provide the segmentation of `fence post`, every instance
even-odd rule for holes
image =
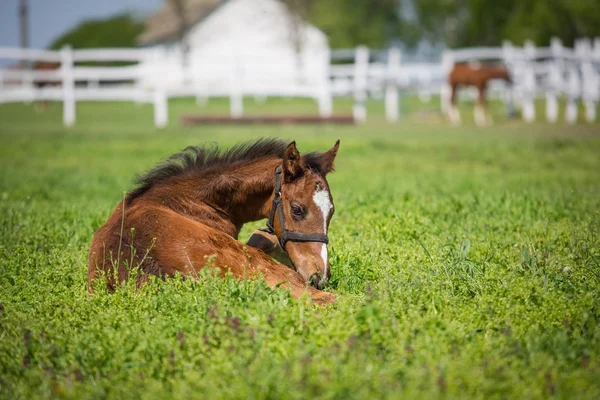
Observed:
[[[546,101],[546,117],[548,122],[553,123],[557,122],[558,116],[558,104],[557,95],[559,92],[561,85],[561,78],[557,63],[553,61],[549,65],[549,86],[546,91],[545,95]]]
[[[512,83],[509,85],[505,99],[508,115],[512,117],[516,116],[516,110],[518,106],[521,110],[521,113],[524,114],[524,99],[525,79],[528,62],[524,55],[524,51],[517,50],[510,40],[504,40],[502,43],[502,53],[503,61],[510,71]]]
[[[198,52],[191,47],[188,54],[188,63],[189,67],[193,72],[192,77],[194,84],[194,88],[196,105],[202,107],[207,105],[209,98],[206,92],[202,87],[201,79],[199,79],[200,72],[199,71],[202,67],[202,56],[198,54]]]
[[[600,62],[600,37],[594,37],[593,40],[593,57],[595,62]]]
[[[68,45],[64,45],[60,51],[61,61],[62,88],[63,94],[63,121],[66,126],[72,126],[75,122],[76,117],[75,90],[75,86],[73,68],[73,55],[71,47]]]
[[[584,78],[583,91],[583,99],[585,106],[585,114],[587,122],[592,123],[596,121],[596,112],[598,99],[600,98],[600,74],[594,70],[592,64],[582,65],[582,70]]]
[[[331,53],[328,48],[323,54],[322,59],[322,63],[319,76],[317,79],[319,79],[318,100],[319,114],[321,118],[327,118],[331,117],[333,109],[330,76]]]
[[[354,99],[355,103],[353,107],[353,114],[354,120],[361,123],[366,121],[367,111],[366,106],[369,60],[369,49],[365,46],[360,46],[355,49],[354,87]]]
[[[27,68],[24,72],[24,76],[22,80],[22,84],[24,88],[27,88],[29,93],[30,93],[30,97],[24,101],[28,104],[35,101],[38,89],[35,84],[36,82],[34,78],[34,71],[31,66]]]
[[[454,64],[454,60],[451,51],[447,50],[443,52],[441,60],[441,65],[443,82],[441,87],[440,96],[440,104],[441,110],[444,115],[450,115],[451,109],[451,88],[449,82],[449,75],[452,69]]]
[[[161,63],[168,58],[165,49],[160,47],[157,47],[154,53],[154,74],[153,78],[154,83],[153,94],[154,118],[155,127],[160,128],[166,127],[168,120],[168,98],[165,85],[164,78],[165,77],[160,75],[163,73]]]
[[[505,108],[509,117],[513,119],[516,113],[514,102],[514,95],[518,72],[515,63],[514,49],[512,43],[508,40],[502,40],[502,62],[509,72],[512,82],[506,85],[506,89],[503,97]]]
[[[535,119],[535,101],[536,89],[535,70],[534,68],[536,52],[535,45],[532,41],[527,40],[524,45],[525,59],[525,66],[523,87],[523,104],[522,108],[524,120],[527,122],[533,122]]]
[[[581,98],[585,106],[585,113],[586,121],[590,122],[594,122],[596,118],[596,107],[598,99],[600,96],[600,79],[599,74],[595,69],[593,64],[595,56],[593,46],[595,46],[591,39],[586,38],[579,40],[579,46],[575,49],[577,57],[580,63],[581,75],[582,82],[581,89]]]
[[[397,48],[390,48],[388,51],[388,59],[386,79],[385,100],[385,107],[386,119],[390,122],[396,122],[399,118],[399,97],[397,81],[400,67],[401,57],[400,50]]]
[[[585,111],[586,121],[590,123],[595,122],[596,118],[596,114],[597,104],[599,96],[600,86],[600,79],[596,71],[591,70],[587,72],[590,76],[584,86],[584,97]]]
[[[571,66],[568,71],[567,86],[567,104],[565,114],[565,119],[568,123],[572,124],[576,122],[577,118],[577,98],[580,93],[580,82],[577,69],[575,66]]]
[[[232,118],[238,118],[243,116],[243,90],[242,65],[236,46],[233,46],[231,55],[230,72],[230,114]]]
[[[562,64],[560,60],[563,53],[562,41],[557,37],[552,37],[551,40],[550,47],[552,56],[552,60],[549,64],[548,79],[548,83],[549,87],[546,90],[545,96],[546,100],[546,118],[548,122],[555,123],[558,119],[558,101],[557,96],[562,90]]]
[[[600,80],[599,73],[593,69],[593,67],[590,63],[582,65],[582,72],[584,81],[583,86],[583,100],[585,107],[585,116],[587,122],[592,123],[596,120],[596,115],[597,103],[600,96]]]
[[[457,103],[452,105],[452,88],[450,84],[450,74],[454,66],[455,60],[454,56],[451,50],[445,50],[442,55],[442,68],[443,82],[441,86],[440,97],[440,105],[443,116],[448,118],[451,124],[456,125],[461,122],[461,116]],[[454,96],[458,96],[456,92]]]
[[[137,77],[134,81],[133,85],[136,92],[135,96],[134,101],[138,105],[145,101],[149,101],[145,97],[143,79],[145,69],[148,64],[149,59],[148,54],[148,50],[146,50],[141,58],[137,60],[136,69],[137,73]]]
[[[535,72],[533,67],[529,62],[524,72],[523,104],[522,107],[523,117],[526,122],[533,122],[535,119]]]
[[[159,128],[163,128],[167,126],[168,120],[168,101],[166,93],[165,88],[159,84],[155,87],[154,94],[154,119],[155,127]]]
[[[4,73],[2,69],[0,69],[0,104],[4,103],[3,102],[4,84]]]

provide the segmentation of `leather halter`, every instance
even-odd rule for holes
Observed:
[[[285,228],[285,224],[281,194],[281,183],[282,167],[278,166],[275,172],[276,177],[273,201],[272,202],[272,206],[267,224],[267,228],[263,230],[275,236],[274,225],[275,212],[277,212],[281,230],[281,235],[279,241],[281,248],[285,251],[285,245],[288,241],[299,242],[318,242],[328,244],[328,236],[324,234],[313,234],[296,232],[290,231]]]

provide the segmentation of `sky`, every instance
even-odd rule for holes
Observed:
[[[146,15],[158,9],[165,0],[29,0],[29,32],[30,48],[46,48],[57,37],[86,19],[97,19],[128,11],[132,12],[137,15]],[[19,47],[19,21],[18,12],[19,0],[0,0],[0,46]]]

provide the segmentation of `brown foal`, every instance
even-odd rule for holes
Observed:
[[[332,169],[339,145],[339,141],[327,152],[300,155],[295,144],[272,139],[262,139],[254,142],[238,145],[226,151],[205,147],[191,147],[173,156],[137,180],[138,186],[119,203],[106,222],[94,235],[89,255],[88,286],[92,293],[92,281],[101,276],[105,278],[109,290],[113,291],[117,283],[126,280],[133,268],[138,268],[137,285],[143,284],[150,274],[162,277],[178,274],[191,278],[206,266],[216,267],[222,275],[227,272],[240,279],[262,276],[270,287],[280,286],[289,289],[295,298],[307,293],[318,305],[336,301],[333,294],[319,291],[330,276],[327,252],[327,231],[334,209],[326,176]],[[242,224],[270,217],[272,208],[277,202],[281,202],[281,212],[273,212],[271,233],[256,232],[247,245],[237,241]],[[267,254],[278,247],[280,242],[293,270],[275,261]]]

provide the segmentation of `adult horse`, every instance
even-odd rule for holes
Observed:
[[[143,284],[151,274],[163,277],[178,274],[191,278],[206,266],[216,267],[222,274],[228,271],[236,278],[256,278],[260,273],[271,288],[279,286],[288,287],[295,298],[307,292],[318,305],[335,301],[334,294],[320,291],[330,276],[327,247],[327,232],[334,208],[326,176],[332,169],[339,145],[339,141],[327,152],[300,155],[295,144],[272,139],[262,139],[254,142],[237,145],[226,151],[213,147],[188,147],[183,152],[175,154],[137,180],[138,186],[119,203],[106,222],[94,235],[89,255],[88,274],[88,289],[93,292],[93,281],[100,276],[104,277],[109,290],[128,278],[133,268],[137,268],[137,286]],[[243,223],[268,218],[268,231],[254,234],[248,246],[237,239]],[[258,248],[271,249],[277,242],[287,254],[295,270],[278,263]]]
[[[504,66],[488,65],[477,63],[457,63],[453,67],[449,74],[448,81],[450,88],[450,105],[446,111],[449,119],[452,124],[459,124],[461,119],[459,111],[456,105],[457,90],[461,86],[474,86],[478,93],[477,101],[475,106],[474,115],[475,123],[480,126],[490,122],[491,124],[491,118],[486,109],[486,93],[488,82],[493,79],[501,79],[510,84],[511,78],[508,70]]]

